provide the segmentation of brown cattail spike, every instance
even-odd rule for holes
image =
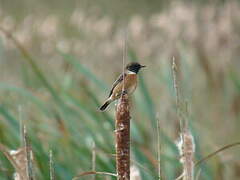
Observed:
[[[130,111],[129,100],[127,94],[125,94],[121,98],[116,110],[116,122],[115,126],[116,130],[115,129],[116,143],[116,161],[117,179],[120,180],[130,180]]]
[[[181,134],[180,135],[180,139],[177,145],[178,145],[179,152],[181,157],[180,161],[183,165],[183,179],[186,180],[193,180],[194,178],[194,159],[195,145],[193,137],[190,131],[188,130],[183,130],[185,131]]]

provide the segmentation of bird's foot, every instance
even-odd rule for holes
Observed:
[[[125,89],[122,93],[122,95],[127,95],[127,91]]]

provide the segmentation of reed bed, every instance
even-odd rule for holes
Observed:
[[[131,120],[131,151],[130,166],[133,172],[131,180],[177,179],[182,173],[190,179],[201,179],[205,180],[216,179],[239,179],[240,160],[238,147],[240,135],[239,126],[240,99],[239,48],[239,3],[235,1],[229,1],[220,5],[212,4],[201,6],[191,3],[174,3],[161,12],[155,12],[145,18],[138,14],[131,16],[124,22],[129,30],[128,41],[127,61],[138,61],[147,66],[146,71],[140,73],[138,89],[132,97]],[[27,139],[33,153],[32,168],[30,162],[28,174],[23,170],[26,175],[31,177],[31,168],[35,179],[116,179],[116,164],[114,124],[115,116],[113,104],[107,112],[99,113],[97,109],[106,95],[110,84],[122,70],[122,62],[121,58],[123,33],[121,21],[117,24],[113,17],[88,14],[77,8],[71,11],[65,19],[56,14],[28,14],[18,18],[0,7],[0,27],[7,32],[0,32],[0,62],[1,66],[0,101],[0,151],[0,179],[5,180],[13,179],[13,174],[22,171],[12,158],[10,152],[24,151],[23,135],[20,119],[24,119],[24,123],[27,128]],[[177,67],[176,80],[180,82],[179,89],[183,98],[181,105],[180,114],[181,118],[187,119],[187,131],[180,130],[179,115],[176,104],[176,95],[172,77],[171,62],[174,55]],[[180,156],[175,141],[179,135],[184,139],[180,149],[187,151]],[[31,160],[28,152],[27,159]]]

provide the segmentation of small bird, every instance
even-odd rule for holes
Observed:
[[[100,111],[104,111],[108,106],[110,103],[120,98],[123,92],[129,95],[133,93],[135,90],[137,86],[137,75],[140,69],[147,66],[140,65],[140,64],[136,62],[132,62],[128,64],[127,64],[126,68],[125,66],[124,75],[123,72],[113,84],[109,95],[107,100],[104,103],[99,109]],[[124,87],[124,92],[123,90]]]

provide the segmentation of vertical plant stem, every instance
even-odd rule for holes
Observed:
[[[124,31],[124,35],[123,50],[122,65],[123,82],[122,93],[121,97],[124,93],[125,89],[125,71],[124,73],[125,69],[125,63],[127,56],[127,29],[123,29],[126,31]]]
[[[33,172],[33,168],[31,155],[31,148],[29,142],[29,140],[27,134],[26,126],[24,125],[23,129],[24,137],[24,145],[26,157],[26,171],[28,172],[26,172],[28,180],[34,180]]]
[[[178,144],[179,150],[181,157],[181,162],[183,166],[183,174],[176,179],[179,179],[183,177],[183,180],[193,180],[194,174],[194,158],[195,146],[193,137],[188,127],[187,118],[186,118],[188,114],[187,110],[187,106],[186,102],[185,105],[180,97],[179,88],[179,87],[177,79],[177,66],[175,62],[175,58],[173,56],[172,64],[173,84],[176,95],[177,114],[178,116],[180,128],[180,140]]]
[[[22,148],[24,145],[24,128],[23,123],[24,125],[23,120],[22,106],[20,104],[18,107],[19,121],[20,127],[19,132],[20,130],[20,142]]]
[[[116,128],[115,132],[116,140],[116,163],[117,179],[120,180],[130,180],[130,120],[129,101],[127,96],[126,94],[121,97],[120,101],[117,106],[116,115],[116,125],[115,123]]]
[[[96,149],[95,142],[93,142],[92,147],[92,171],[96,171]],[[96,179],[96,175],[93,175],[92,180],[95,180]]]
[[[182,113],[181,102],[179,90],[179,87],[177,79],[177,66],[175,61],[175,57],[173,57],[172,62],[172,71],[173,81],[173,85],[175,92],[176,96],[175,100],[176,99],[177,112],[179,119],[180,131],[182,134],[183,130],[184,132],[185,124]]]
[[[157,120],[157,152],[158,166],[158,180],[161,180],[161,149],[160,134],[160,121],[158,117]]]
[[[49,153],[49,166],[50,176],[50,180],[55,180],[54,165],[53,157],[52,150],[50,150]]]

